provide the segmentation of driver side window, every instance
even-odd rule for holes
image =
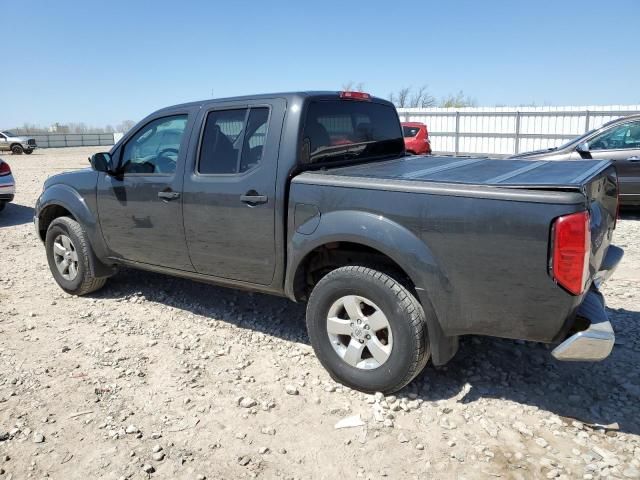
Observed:
[[[120,164],[124,174],[139,174],[150,175],[155,174],[170,175],[175,172],[182,138],[187,122],[187,115],[175,115],[154,120],[137,132],[124,146]]]
[[[632,122],[614,128],[596,137],[589,142],[589,149],[592,150],[634,149],[640,148],[640,122]]]

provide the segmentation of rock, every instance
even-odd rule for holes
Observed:
[[[196,480],[206,480],[206,476],[202,474],[198,474],[196,477]]]
[[[154,453],[152,457],[154,461],[160,461],[164,460],[165,456],[164,452],[161,451],[159,452]]]
[[[158,444],[153,447],[152,452],[155,453],[161,452],[163,449],[163,447]]]
[[[543,438],[539,437],[540,438],[536,438],[535,443],[540,446],[540,447],[545,448],[548,446],[548,442]]]
[[[632,466],[630,466],[623,471],[622,474],[625,478],[638,479],[640,479],[640,470]]]
[[[425,448],[423,444],[419,443],[416,445],[416,449],[418,450],[422,450],[421,451]]]
[[[513,427],[520,433],[525,436],[529,437],[533,437],[533,433],[523,422],[517,421],[513,423]]]
[[[553,479],[559,476],[560,475],[560,471],[559,470],[554,468],[555,469],[551,469],[546,475],[546,478],[551,479]]]
[[[259,453],[261,454],[265,454],[269,452],[269,448],[267,447],[262,447],[259,449]]]
[[[398,436],[398,441],[401,443],[405,443],[409,442],[409,438],[403,433],[401,432]]]
[[[61,350],[63,352],[61,353],[66,353],[70,351],[71,350],[70,347],[66,346],[63,346]]]
[[[238,459],[238,463],[242,466],[246,466],[251,462],[251,458],[250,457],[245,455],[246,456],[239,457]]]
[[[131,424],[126,427],[125,432],[128,434],[135,434],[139,433],[139,430],[135,425]]]
[[[10,434],[7,432],[3,432],[1,433],[0,434],[0,442],[8,440],[10,438]]]
[[[285,386],[285,389],[286,393],[290,395],[298,395],[299,393],[298,389],[293,385],[289,384]]]
[[[45,439],[45,437],[42,433],[36,432],[35,432],[33,436],[33,442],[37,444],[42,443],[44,443]]]
[[[250,408],[256,406],[257,404],[256,400],[250,397],[243,397],[239,402],[239,406],[243,408]]]
[[[365,425],[360,416],[360,414],[349,416],[342,419],[336,423],[334,428],[337,429],[357,427]]]
[[[155,468],[151,465],[149,464],[145,464],[142,466],[142,470],[147,473],[149,474],[155,472]]]
[[[278,451],[278,453],[282,454],[286,454],[287,452],[288,451],[284,448],[280,448]]]

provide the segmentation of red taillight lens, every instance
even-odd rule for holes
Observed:
[[[370,100],[371,98],[370,94],[362,92],[345,91],[341,91],[343,92],[340,92],[340,99],[362,100]]]
[[[591,243],[590,230],[590,217],[588,211],[584,211],[560,217],[554,222],[552,238],[553,243],[551,264],[553,277],[556,282],[574,295],[579,295],[583,292],[589,273],[590,247]]]
[[[9,165],[5,162],[1,162],[0,160],[0,176],[8,175],[11,174],[11,170]]]

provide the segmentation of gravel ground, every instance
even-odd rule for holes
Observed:
[[[561,363],[552,360],[547,345],[487,338],[465,338],[455,359],[445,368],[430,367],[397,396],[369,396],[336,385],[313,356],[304,327],[304,307],[279,298],[241,292],[133,270],[123,270],[102,290],[82,299],[66,295],[55,284],[47,268],[44,250],[32,227],[32,208],[46,177],[60,171],[86,166],[86,156],[100,148],[40,149],[30,156],[5,156],[16,174],[17,198],[0,216],[0,480],[30,478],[133,478],[233,479],[238,478],[490,478],[640,478],[640,215],[626,213],[615,233],[615,242],[627,249],[624,264],[604,288],[617,336],[617,345],[611,358],[595,364]],[[356,426],[335,428],[339,421]]]

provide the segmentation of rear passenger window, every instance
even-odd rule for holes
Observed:
[[[257,166],[261,160],[266,137],[269,109],[265,107],[215,111],[208,113],[202,137],[198,167],[198,172],[204,174],[232,174],[245,172]]]

